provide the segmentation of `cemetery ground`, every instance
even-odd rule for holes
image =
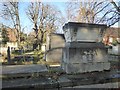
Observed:
[[[67,88],[70,89],[68,88],[119,88],[120,86],[120,59],[119,61],[120,56],[117,60],[110,60],[111,66],[110,70],[107,71],[86,73],[81,73],[67,74],[61,69],[60,65],[52,63],[47,63],[44,61],[40,61],[36,63],[32,61],[30,61],[36,56],[28,55],[28,59],[32,59],[30,60],[26,60],[26,62],[17,62],[17,64],[11,65],[5,64],[1,65],[2,72],[0,76],[0,77],[2,81],[2,86],[1,86],[3,90],[6,89],[21,88],[30,89],[40,88],[40,90],[53,89],[51,90],[55,89],[55,90]],[[21,58],[23,56],[19,54],[17,58]],[[97,86],[98,84],[98,87]]]
[[[12,52],[11,53],[10,58],[11,56],[11,61],[9,64],[7,60],[7,55],[2,55],[4,56],[0,59],[3,59],[2,65],[24,65],[35,64],[39,64],[42,63],[40,64],[44,63],[43,56],[44,58],[44,53],[43,52],[39,50],[40,51],[36,50],[32,51],[34,50],[27,50],[23,52],[23,50],[21,53],[21,50],[16,50]]]

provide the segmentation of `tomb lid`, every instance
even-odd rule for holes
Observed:
[[[63,27],[63,31],[65,28],[68,28],[72,26],[73,27],[89,27],[94,28],[92,27],[97,28],[107,28],[107,25],[103,24],[99,24],[87,23],[75,22],[70,22],[66,23]],[[72,30],[72,29],[71,28],[71,30]]]
[[[101,48],[107,49],[103,43],[97,42],[72,42],[64,44],[67,46],[65,47],[72,48],[80,48],[84,49],[85,48],[89,48],[94,49],[92,48],[96,49],[94,48],[99,48],[103,49]]]

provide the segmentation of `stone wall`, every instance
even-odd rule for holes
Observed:
[[[62,47],[60,48],[56,48],[51,50],[47,52],[46,59],[47,62],[56,63],[60,63],[60,62],[62,59]]]
[[[53,33],[47,37],[47,41],[46,48],[47,48],[46,55],[46,61],[49,62],[56,63],[60,63],[60,62],[62,58],[62,50],[65,45],[65,41],[64,36],[63,34],[57,34]]]

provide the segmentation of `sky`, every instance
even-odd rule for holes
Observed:
[[[20,11],[19,10],[20,14],[20,19],[22,28],[24,28],[23,32],[28,33],[32,31],[33,25],[28,18],[26,14],[26,13],[25,9],[26,11],[27,7],[28,6],[30,1],[37,1],[35,0],[20,0],[20,9],[19,7]],[[62,10],[60,11],[64,14],[62,15],[65,15],[65,2],[67,2],[67,0],[44,0],[45,3],[49,3],[49,4],[57,6],[59,10]],[[1,21],[6,24],[10,26],[11,26],[10,22],[8,21],[6,21],[0,18],[0,22]],[[117,22],[114,26],[114,27],[118,27],[118,23]],[[6,0],[1,0],[3,1],[4,1]],[[0,2],[2,1],[0,0]],[[72,0],[74,1],[76,0]]]

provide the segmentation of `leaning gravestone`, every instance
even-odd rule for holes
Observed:
[[[109,70],[110,68],[110,63],[108,61],[108,55],[107,50],[102,42],[101,42],[103,34],[107,27],[106,25],[94,24],[83,23],[69,22],[63,26],[64,35],[65,35],[66,44],[64,49],[63,50],[63,58],[61,64],[62,68],[67,72],[65,73],[82,73],[87,72],[98,71]]]

